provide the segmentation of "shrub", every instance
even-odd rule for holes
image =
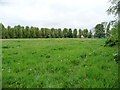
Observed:
[[[118,42],[119,41],[113,38],[108,38],[105,42],[105,46],[112,46],[110,47],[117,45]]]
[[[112,46],[110,47],[117,45],[118,43],[118,31],[117,27],[115,27],[111,29],[111,36],[107,38],[107,40],[105,42],[105,46]]]

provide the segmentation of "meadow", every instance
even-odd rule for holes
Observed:
[[[106,47],[105,48],[104,43],[106,39],[78,39],[80,38],[72,39],[66,39],[68,38],[60,39],[54,39],[51,38],[47,39],[3,39],[2,42],[2,87],[5,88],[36,88],[113,88],[117,87],[118,77],[118,65],[115,61],[114,59],[114,55],[117,51],[117,47]]]

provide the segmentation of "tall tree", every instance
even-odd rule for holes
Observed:
[[[23,37],[23,30],[21,29],[23,29],[20,25],[16,26],[18,27],[18,37],[21,38]]]
[[[26,31],[25,27],[22,27],[23,34],[23,38],[26,38],[27,34],[26,36]],[[30,30],[30,29],[29,28],[29,30]]]
[[[66,28],[64,28],[63,31],[63,37],[66,38],[67,38],[68,29]]]
[[[3,38],[4,40],[5,36],[5,28],[3,24],[1,22],[0,24],[0,38]]]
[[[58,32],[59,39],[60,38],[62,38],[63,34],[62,36],[62,31],[59,27]]]
[[[25,38],[30,38],[30,30],[29,26],[26,26],[25,29]]]
[[[79,30],[79,38],[81,38],[82,34],[82,30],[80,28]]]
[[[74,29],[73,32],[73,37],[76,38],[77,38],[77,29]]]
[[[36,27],[35,29],[36,37],[39,38],[40,38],[40,33],[39,28]]]
[[[18,26],[14,26],[15,31],[15,35],[17,36],[14,37],[19,38],[20,37],[19,33],[20,35],[19,31],[20,29],[20,25],[16,25]]]
[[[9,38],[15,38],[15,32],[14,28],[9,28],[8,32],[9,36]]]
[[[95,32],[94,36],[99,38],[104,37],[105,37],[105,32],[103,24],[97,24],[95,27]]]
[[[55,29],[53,28],[51,28],[51,33],[50,31],[51,37],[51,38],[55,38]]]
[[[84,29],[82,32],[82,34],[86,39],[88,36],[88,29]]]
[[[56,38],[60,37],[58,35],[58,30],[56,28],[54,31],[55,38]]]
[[[51,37],[50,34],[50,30],[47,28],[43,29],[45,30],[45,38],[50,38]]]
[[[90,29],[90,32],[88,34],[88,38],[92,38],[92,31]]]
[[[41,34],[42,38],[45,38],[45,29],[43,28],[41,28]]]
[[[70,27],[68,33],[68,38],[73,38],[72,29]]]
[[[32,38],[36,38],[36,36],[35,27],[31,27],[31,33],[29,29],[26,29],[27,33],[27,38],[32,37]],[[30,33],[30,34],[29,35],[29,33]]]
[[[106,37],[109,37],[110,35],[110,24],[111,26],[110,22],[109,22],[106,28]]]
[[[8,30],[7,34],[8,32],[8,37],[11,38],[12,38],[11,26],[7,26],[7,32]]]

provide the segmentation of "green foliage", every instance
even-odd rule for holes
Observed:
[[[116,40],[112,38],[108,38],[105,42],[105,46],[115,46],[116,44]]]
[[[82,34],[86,39],[88,36],[88,29],[84,29],[82,32]]]
[[[82,34],[82,30],[80,28],[79,31],[79,36],[77,37],[81,38]]]
[[[95,27],[95,32],[94,37],[96,37],[100,38],[105,37],[105,33],[104,26],[103,24],[97,24]]]
[[[63,37],[66,38],[67,38],[68,30],[69,29],[65,28],[63,30]]]
[[[107,24],[106,33],[106,37],[109,37],[110,35],[110,27],[111,23],[109,22],[108,26]]]
[[[92,38],[92,31],[90,29],[90,32],[88,34],[88,38]]]
[[[72,38],[73,36],[71,27],[68,32],[68,38]]]
[[[108,10],[107,9],[108,14],[112,14],[116,16],[118,13],[119,11],[120,13],[120,1],[118,0],[110,0],[110,1],[112,5],[113,6],[110,6]]]
[[[63,36],[62,30],[59,28],[58,30],[58,34],[59,38],[62,38]]]
[[[42,38],[45,38],[45,29],[43,28],[41,28],[41,34]]]
[[[114,46],[118,44],[118,31],[117,27],[113,27],[111,30],[111,36],[107,38],[107,40],[105,42],[105,46]]]
[[[58,35],[58,31],[59,30],[55,29],[54,34],[55,34],[55,38],[56,38],[60,37]]]
[[[88,37],[88,31],[86,28],[85,32],[80,29],[79,30],[78,32],[77,29],[72,30],[71,28],[67,29],[68,28],[64,28],[62,31],[61,28],[56,29],[54,28],[48,29],[50,28],[43,28],[39,29],[38,27],[32,27],[34,26],[28,27],[30,26],[24,26],[26,27],[18,25],[13,27],[9,26],[7,28],[3,27],[5,26],[1,24],[0,28],[1,26],[2,39],[17,38],[81,38],[81,37],[83,33],[84,37]],[[89,33],[89,37],[90,39],[91,37],[90,33],[91,34],[93,33],[91,32]],[[79,34],[76,33],[80,32],[79,33]]]
[[[34,27],[31,27],[31,33],[30,30],[29,26],[26,26],[24,30],[25,30],[25,38],[35,37],[36,36],[34,31]],[[31,36],[31,34],[32,34],[32,35]]]
[[[50,38],[50,30],[47,28],[45,28],[45,38]]]
[[[35,30],[36,38],[40,38],[41,34],[39,28],[35,28]]]
[[[51,38],[55,38],[55,34],[54,33],[55,29],[53,28],[51,28]]]
[[[115,61],[117,48],[115,47],[105,47],[102,45],[105,41],[105,39],[79,39],[75,38],[67,39],[60,38],[58,39],[30,39],[26,40],[22,39],[12,40],[3,40],[2,45],[2,50],[3,54],[2,59],[2,87],[5,88],[112,88],[117,87],[116,84],[118,80],[118,66]]]
[[[5,38],[5,28],[3,24],[1,22],[0,24],[0,38]]]
[[[113,46],[118,45],[119,46],[120,41],[119,37],[120,35],[119,31],[120,27],[120,23],[119,20],[115,20],[115,22],[112,29],[110,30],[111,32],[110,31],[109,36],[105,42],[105,46]],[[112,6],[108,9],[108,13],[111,14],[115,15],[116,17],[118,13],[118,17],[120,16],[120,1],[118,0],[111,0]],[[118,19],[119,19],[120,18],[118,18]]]
[[[74,29],[73,32],[73,37],[76,38],[77,38],[77,29]]]

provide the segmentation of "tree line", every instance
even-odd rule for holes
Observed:
[[[52,29],[46,28],[41,28],[30,26],[32,27],[26,26],[25,27],[23,26],[18,25],[13,27],[9,26],[8,25],[5,29],[5,27],[1,22],[0,26],[2,29],[2,39],[17,38],[82,38],[82,37],[86,38],[90,38],[95,37],[100,38],[104,37],[108,35],[108,33],[105,33],[104,25],[102,24],[98,24],[95,26],[95,30],[94,34],[91,30],[86,29],[80,30],[82,29],[76,30],[78,29],[64,28],[65,29],[57,28],[59,29],[51,28]]]

